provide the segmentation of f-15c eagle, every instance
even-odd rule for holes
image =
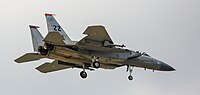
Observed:
[[[125,45],[119,45],[114,43],[111,38],[108,34],[104,26],[99,25],[93,26],[88,26],[86,30],[82,33],[87,35],[79,41],[72,41],[69,37],[64,30],[56,20],[53,14],[45,14],[48,30],[48,34],[44,39],[38,30],[39,27],[31,25],[29,26],[31,31],[32,40],[34,51],[33,53],[28,53],[16,59],[15,62],[20,63],[39,60],[45,58],[53,59],[54,61],[50,63],[48,62],[45,63],[36,68],[38,70],[43,73],[47,73],[60,70],[71,68],[79,68],[84,69],[80,73],[81,78],[86,78],[87,76],[86,70],[94,70],[99,68],[110,69],[114,69],[123,66],[127,66],[127,70],[125,70],[131,74],[128,77],[129,80],[133,80],[132,73],[133,67],[140,67],[146,69],[158,70],[163,71],[174,71],[175,69],[167,64],[152,57],[146,53],[141,53],[141,52],[124,49]]]

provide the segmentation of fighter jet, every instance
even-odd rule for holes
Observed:
[[[35,68],[43,73],[47,73],[71,68],[79,68],[83,70],[79,74],[84,80],[87,76],[86,70],[93,71],[100,68],[107,69],[113,69],[124,66],[128,68],[125,70],[131,74],[128,77],[129,80],[133,80],[132,72],[134,67],[138,67],[146,69],[156,70],[163,71],[175,71],[175,69],[169,65],[152,57],[148,54],[144,52],[135,51],[127,49],[125,49],[123,44],[121,45],[114,43],[111,38],[108,34],[104,26],[98,25],[88,26],[86,30],[82,33],[86,35],[79,41],[72,41],[54,17],[54,14],[45,14],[48,29],[48,33],[45,38],[41,35],[38,29],[40,27],[32,25],[29,25],[31,33],[32,40],[34,52],[30,53],[26,53],[26,54],[16,59],[15,62],[20,63],[39,60],[44,58],[53,59],[53,62],[47,62]]]

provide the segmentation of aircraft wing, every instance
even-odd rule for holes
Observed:
[[[39,60],[43,58],[44,58],[44,57],[37,53],[26,53],[26,54],[14,60],[15,62],[20,63],[26,62]]]
[[[71,66],[60,64],[59,65],[57,60],[56,60],[51,63],[47,62],[41,65],[36,68],[37,70],[43,73],[47,73],[60,70],[71,68]]]
[[[77,43],[80,45],[86,45],[99,46],[103,46],[104,42],[107,41],[111,44],[113,44],[113,42],[107,32],[104,26],[90,26],[84,31],[83,35],[84,34],[88,35],[82,39]]]

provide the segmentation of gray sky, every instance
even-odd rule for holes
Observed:
[[[1,47],[0,76],[1,74],[0,83],[0,95],[68,95],[72,94],[79,95],[94,95],[147,95],[200,95],[200,76],[199,72],[200,62],[200,13],[200,0],[12,0],[0,0],[0,10],[1,14],[0,19],[1,32],[0,39]],[[128,73],[125,72],[126,68],[124,67],[113,70],[106,70],[100,69],[93,72],[88,71],[88,78],[84,80],[80,78],[79,73],[82,69],[70,69],[58,72],[47,74],[42,74],[33,69],[46,61],[44,60],[22,64],[16,64],[13,60],[25,53],[33,51],[31,40],[30,31],[28,25],[33,24],[40,26],[40,30],[43,35],[47,35],[47,28],[44,13],[55,13],[57,19],[70,37],[74,40],[79,40],[83,37],[82,33],[88,25],[100,24],[104,25],[115,43],[124,44],[130,49],[144,51],[148,53],[152,56],[165,62],[176,68],[176,72],[161,72],[159,71],[153,72],[149,70],[145,71],[140,68],[136,68],[133,73],[134,77],[134,81],[131,82],[127,80]]]

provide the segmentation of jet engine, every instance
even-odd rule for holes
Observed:
[[[46,44],[46,47],[48,51],[52,51],[54,49],[54,45],[50,44]]]
[[[39,46],[38,50],[41,55],[47,55],[48,54],[48,50],[43,47],[44,46]]]

